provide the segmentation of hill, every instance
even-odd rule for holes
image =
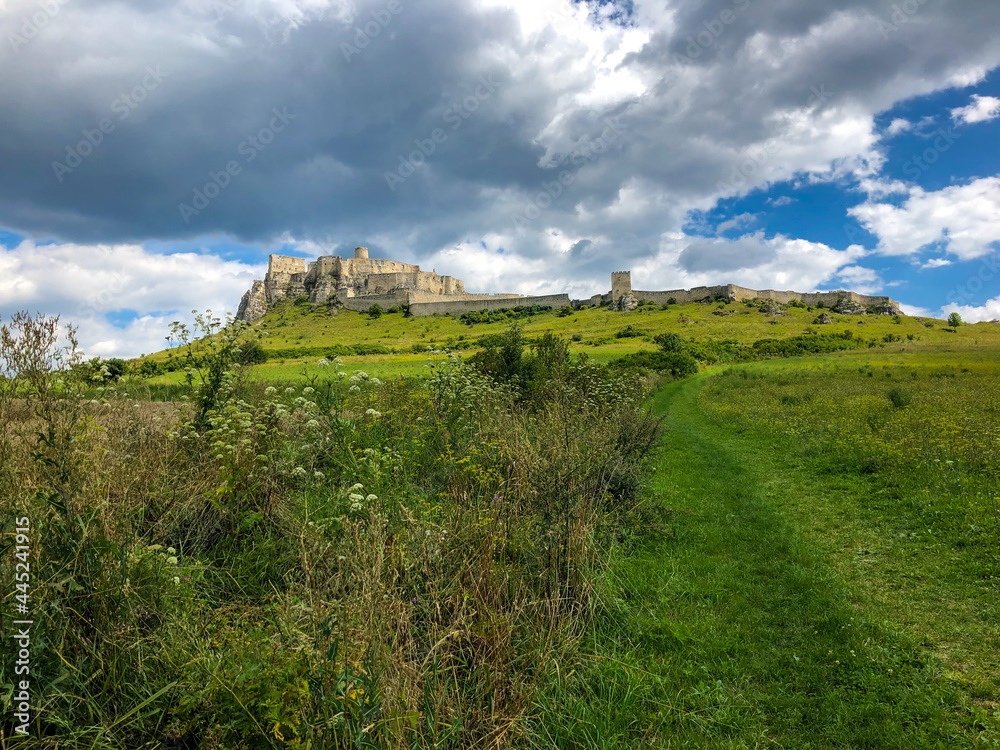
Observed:
[[[467,356],[481,347],[484,338],[502,333],[516,319],[530,340],[551,332],[568,340],[571,354],[585,354],[594,362],[605,363],[635,352],[656,351],[655,335],[671,332],[697,342],[735,342],[749,346],[763,339],[786,339],[793,336],[852,333],[855,338],[892,351],[941,351],[978,345],[1000,347],[1000,326],[991,322],[950,328],[945,321],[910,316],[844,315],[813,307],[785,305],[763,306],[756,302],[644,305],[625,313],[602,307],[558,310],[531,308],[412,318],[400,310],[373,317],[366,313],[284,301],[252,326],[259,333],[266,360],[255,371],[261,380],[296,380],[321,357],[339,356],[349,368],[362,369],[379,377],[423,374],[429,352],[452,350]],[[165,367],[177,358],[168,349],[146,358]],[[154,382],[178,382],[181,374],[174,372],[159,375]],[[832,323],[820,325],[814,321],[827,314]]]

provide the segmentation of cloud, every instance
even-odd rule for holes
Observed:
[[[841,270],[854,264],[867,254],[863,247],[853,246],[841,251],[822,244],[779,236],[767,240],[761,232],[731,240],[722,238],[691,238],[678,235],[664,237],[657,255],[635,265],[632,274],[633,288],[648,290],[689,288],[696,286],[734,283],[748,288],[805,291],[836,287],[835,280]]]
[[[988,321],[1000,320],[1000,296],[987,300],[982,306],[958,305],[953,304],[945,306],[941,311],[940,318],[946,318],[951,312],[958,312],[965,323],[974,323]]]
[[[796,199],[789,196],[780,196],[776,198],[768,198],[767,203],[775,207],[781,207],[785,206],[790,205],[796,202]]]
[[[901,101],[980,81],[1000,63],[1000,5],[969,0],[922,4],[910,22],[885,35],[886,8],[864,0],[805,3],[788,0],[719,0],[709,3],[583,0],[398,0],[399,12],[388,12],[388,0],[263,0],[217,3],[122,3],[115,0],[68,2],[25,45],[0,44],[0,226],[65,247],[131,247],[153,265],[151,246],[222,236],[257,248],[288,244],[313,253],[358,245],[460,276],[473,288],[497,291],[605,291],[611,269],[642,268],[671,286],[728,280],[789,288],[828,283],[860,254],[787,238],[736,240],[749,255],[706,243],[679,259],[686,247],[706,242],[681,235],[691,214],[782,181],[876,180],[885,158],[875,118]],[[939,239],[946,224],[951,253],[976,254],[986,232],[963,226],[989,219],[916,214],[940,209],[913,193],[905,218]],[[873,202],[865,205],[889,252],[921,239],[889,226],[894,217]],[[39,6],[18,0],[0,18],[0,39],[9,40]],[[217,309],[223,296],[231,310],[249,281],[230,277],[215,290],[196,286]],[[11,298],[43,280],[20,267],[0,283]],[[167,302],[149,297],[129,302],[140,317],[157,314]],[[185,276],[169,276],[156,288],[188,300]],[[390,191],[384,175],[406,163],[413,173]],[[117,259],[99,255],[89,273],[113,273]],[[193,205],[200,191],[207,205],[186,222],[179,204]],[[280,131],[270,128],[275,108],[295,117]],[[150,66],[167,74],[154,90],[144,86]],[[75,298],[47,299],[49,309],[74,310]],[[72,172],[56,175],[53,164],[72,161]],[[513,220],[530,206],[535,216],[524,224]]]
[[[82,348],[91,356],[134,356],[165,348],[164,337],[172,320],[190,321],[192,309],[211,309],[217,315],[234,312],[245,289],[266,270],[266,266],[227,261],[210,254],[189,253],[155,254],[135,245],[99,245],[53,244],[40,246],[26,240],[13,249],[0,248],[0,316],[7,317],[19,309],[62,315],[62,322],[78,326]]]
[[[753,223],[757,220],[757,215],[750,213],[742,213],[727,220],[720,223],[716,228],[716,234],[721,234],[731,229],[742,229]]]
[[[1000,117],[1000,98],[989,96],[973,95],[970,104],[965,107],[951,109],[951,118],[958,123],[971,124],[985,122]]]
[[[890,123],[886,129],[886,132],[890,135],[895,135],[912,129],[913,123],[903,118],[895,118]]]
[[[851,265],[838,270],[837,276],[850,290],[870,294],[881,290],[884,284],[878,273],[874,270],[863,266]]]
[[[939,244],[948,252],[963,260],[980,257],[991,253],[1000,240],[1000,177],[990,177],[974,180],[966,185],[953,185],[937,191],[928,192],[918,187],[911,188],[906,199],[899,205],[869,201],[849,209],[848,213],[856,218],[865,229],[879,238],[878,252],[885,255],[913,255],[929,245]]]
[[[945,267],[951,265],[953,261],[943,258],[936,258],[928,260],[919,267],[922,269],[931,269]]]

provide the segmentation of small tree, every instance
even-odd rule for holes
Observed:
[[[947,319],[949,326],[956,328],[962,324],[963,320],[958,312],[952,312]]]
[[[383,313],[383,309],[380,304],[374,303],[369,307],[368,312],[369,318],[376,319],[380,318]]]

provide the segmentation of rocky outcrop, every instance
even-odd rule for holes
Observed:
[[[625,312],[635,310],[638,306],[638,300],[630,291],[628,293],[620,297],[614,304],[615,309]]]
[[[814,319],[813,324],[818,325],[826,325],[834,323],[831,317],[828,312],[823,312],[818,316]]]
[[[874,306],[872,310],[874,314],[891,316],[902,315],[904,314],[897,304],[893,302]]]
[[[251,289],[246,292],[243,296],[240,303],[237,314],[237,318],[249,322],[253,322],[261,318],[267,313],[268,307],[268,302],[265,284],[263,281],[257,280],[253,282]]]
[[[863,315],[867,314],[867,309],[859,303],[846,298],[843,298],[838,301],[837,305],[833,308],[834,312],[841,314],[852,315]]]

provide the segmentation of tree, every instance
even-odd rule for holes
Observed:
[[[367,312],[370,318],[375,319],[380,318],[383,313],[383,308],[377,303],[373,303],[369,308]]]
[[[962,318],[958,312],[952,312],[948,318],[948,323],[950,327],[956,328],[963,323]]]

